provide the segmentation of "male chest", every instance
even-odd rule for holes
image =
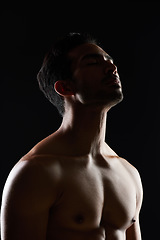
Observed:
[[[134,222],[132,222],[135,217],[136,211],[136,187],[134,181],[132,177],[126,169],[119,165],[119,168],[112,170],[108,170],[106,175],[106,171],[103,171],[103,175],[104,197],[104,204],[103,209],[102,222],[106,223],[118,229],[126,229]]]
[[[136,207],[136,191],[131,177],[123,168],[118,171],[114,169],[102,168],[96,166],[92,166],[87,168],[77,168],[71,167],[65,174],[63,184],[63,191],[59,200],[54,208],[53,217],[58,225],[65,226],[66,228],[79,229],[91,229],[96,228],[101,225],[111,225],[117,228],[127,227],[131,221],[134,216]]]

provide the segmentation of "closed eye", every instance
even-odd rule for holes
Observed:
[[[94,65],[99,63],[100,62],[96,59],[94,59],[90,60],[88,63],[87,61],[87,65]]]
[[[105,61],[109,61],[113,62],[113,59],[107,54],[105,55],[99,54],[95,53],[97,54],[88,54],[84,56],[83,57],[81,60],[83,63],[83,64],[88,66],[90,65],[94,65],[102,63]]]

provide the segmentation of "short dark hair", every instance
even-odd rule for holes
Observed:
[[[51,47],[49,51],[46,55],[43,62],[42,66],[37,76],[38,81],[40,89],[51,103],[55,106],[56,106],[61,116],[63,116],[65,110],[64,107],[64,98],[57,93],[54,88],[54,85],[56,81],[60,80],[64,80],[72,77],[71,68],[70,70],[71,61],[68,57],[68,53],[74,48],[80,45],[87,43],[92,43],[97,44],[97,42],[95,38],[89,34],[83,33],[69,33],[69,34],[65,36],[66,37],[60,39]]]

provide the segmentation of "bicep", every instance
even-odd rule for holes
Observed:
[[[140,226],[138,218],[137,220],[134,224],[130,225],[132,226],[128,228],[126,232],[126,240],[139,240],[143,239],[141,237],[141,233]]]
[[[24,204],[24,208],[29,209],[27,213],[23,211],[15,204],[14,205],[9,203],[11,205],[4,208],[6,209],[2,210],[1,229],[2,240],[29,240],[27,239],[34,240],[34,239],[41,240],[45,240],[47,223],[47,219],[48,215],[47,212],[43,212],[39,213],[32,211]]]
[[[23,240],[33,239],[42,240],[46,239],[46,233],[48,217],[49,207],[50,209],[51,200],[48,186],[45,186],[46,182],[42,180],[43,176],[42,172],[36,169],[32,168],[28,168],[20,166],[17,171],[17,168],[12,171],[8,178],[4,188],[2,200],[1,215],[1,222],[2,240]]]
[[[136,173],[136,178],[135,180],[137,188],[137,194],[136,201],[137,199],[136,203],[137,207],[136,205],[136,214],[135,216],[136,222],[129,227],[126,232],[126,239],[129,240],[139,240],[143,239],[141,237],[141,233],[139,220],[139,216],[142,204],[143,196],[143,189],[141,179],[139,174],[137,170]]]

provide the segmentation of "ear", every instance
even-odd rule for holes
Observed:
[[[54,88],[57,93],[62,96],[70,96],[74,95],[74,92],[71,85],[69,80],[67,81],[60,80],[58,81],[54,84]]]

